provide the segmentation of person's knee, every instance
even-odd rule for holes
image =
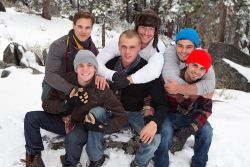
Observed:
[[[101,121],[105,118],[105,114],[106,112],[104,108],[102,107],[96,107],[92,108],[89,112],[93,114],[96,118],[97,120]]]
[[[29,111],[31,112],[27,112],[24,119],[24,122],[29,123],[27,122],[32,123],[33,123],[37,121],[38,119],[39,121],[39,116],[40,118],[39,113],[38,111]]]
[[[82,127],[75,127],[75,129],[71,132],[65,136],[65,144],[75,145],[84,144],[87,142],[87,132],[83,129],[80,128]]]
[[[204,140],[208,143],[211,143],[212,138],[213,134],[213,129],[209,123],[206,123],[200,130],[200,132],[199,132],[203,139]]]

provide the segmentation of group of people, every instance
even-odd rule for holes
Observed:
[[[86,150],[89,160],[86,167],[99,167],[103,165],[108,156],[104,154],[103,136],[129,127],[139,136],[140,140],[139,148],[130,164],[131,167],[146,167],[152,159],[155,167],[169,167],[169,150],[173,152],[181,150],[186,141],[193,134],[195,138],[194,154],[190,163],[191,167],[205,167],[208,160],[208,153],[212,138],[212,128],[207,119],[212,114],[212,97],[215,86],[215,75],[213,70],[211,57],[206,50],[199,49],[199,37],[197,31],[191,28],[185,28],[176,34],[176,45],[166,48],[158,36],[161,21],[159,17],[153,10],[145,9],[135,17],[135,30],[124,30],[119,37],[112,39],[99,53],[91,38],[91,32],[93,28],[94,18],[92,14],[86,11],[81,11],[75,14],[73,20],[73,29],[66,35],[53,42],[50,47],[45,66],[45,76],[42,85],[42,106],[45,111],[31,111],[26,113],[24,121],[24,133],[26,144],[26,158],[21,160],[28,167],[45,167],[41,154],[44,148],[40,131],[41,128],[60,135],[65,136],[65,155],[59,156],[63,167],[81,167],[80,159],[83,148],[86,144]]]

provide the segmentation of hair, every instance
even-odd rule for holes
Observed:
[[[76,13],[75,14],[73,18],[73,20],[74,26],[78,20],[82,18],[89,19],[91,19],[92,23],[93,26],[95,19],[93,15],[88,11],[80,11]]]
[[[136,15],[135,18],[134,23],[135,21],[135,31],[137,31],[139,26],[145,26],[154,27],[155,29],[154,39],[153,44],[153,48],[156,48],[158,52],[157,43],[158,45],[158,38],[159,30],[161,22],[161,20],[159,16],[158,16],[154,10],[150,9],[144,9],[144,10]]]
[[[138,39],[139,43],[141,43],[141,39],[137,32],[137,31],[129,29],[130,30],[126,30],[122,32],[119,38],[119,43],[120,41],[120,39],[124,36],[127,38],[133,38],[134,37]]]

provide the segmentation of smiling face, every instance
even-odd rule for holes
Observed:
[[[76,69],[77,76],[79,84],[83,86],[90,82],[91,80],[94,76],[96,72],[96,69],[94,65],[90,63],[85,62],[80,64],[79,64]]]
[[[126,34],[124,34],[120,37],[119,42],[119,49],[121,56],[123,66],[126,68],[134,62],[137,57],[141,47],[141,43],[139,38],[137,34],[137,36],[129,37],[127,37]]]
[[[91,19],[89,18],[81,18],[77,20],[75,24],[73,24],[73,27],[75,35],[79,40],[83,42],[87,40],[90,36],[93,28],[93,24]]]
[[[137,31],[141,39],[142,48],[146,47],[149,43],[154,37],[155,33],[155,27],[143,26],[139,26]]]
[[[183,40],[179,40],[176,45],[176,52],[178,57],[180,61],[185,62],[190,54],[195,48],[195,46],[192,41],[184,39]]]
[[[188,83],[192,83],[204,76],[206,74],[206,70],[205,67],[197,63],[191,63],[187,65],[187,68],[185,72],[185,79]]]

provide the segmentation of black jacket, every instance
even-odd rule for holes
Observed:
[[[135,112],[140,112],[143,108],[144,102],[144,98],[148,96],[149,94],[152,98],[152,102],[156,112],[155,113],[152,119],[159,127],[162,122],[166,116],[168,109],[169,105],[165,99],[165,92],[163,82],[159,78],[144,84],[132,84],[123,89],[120,90],[120,100],[124,107],[126,111]],[[131,70],[126,74],[130,75],[134,73],[140,69],[148,63],[143,59],[141,59],[139,63]],[[116,57],[107,62],[106,67],[113,70],[117,61],[119,60],[119,57]],[[117,94],[117,92],[115,89],[115,94]],[[111,83],[111,88],[113,88],[112,84]]]

